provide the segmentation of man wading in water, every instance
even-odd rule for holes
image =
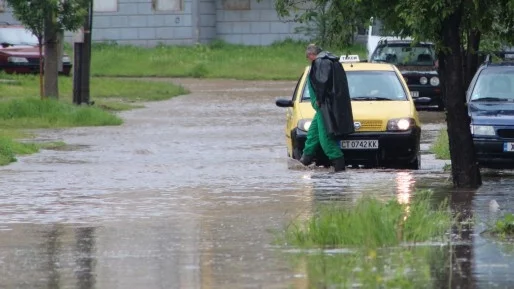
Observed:
[[[308,166],[313,162],[313,158],[320,147],[332,163],[336,172],[345,170],[345,163],[343,154],[336,140],[354,132],[354,124],[347,79],[346,74],[340,62],[338,57],[324,50],[313,44],[309,44],[306,50],[306,56],[311,63],[311,67],[307,81],[307,89],[309,89],[310,99],[312,106],[316,112],[308,131],[304,149],[300,161],[303,165]]]

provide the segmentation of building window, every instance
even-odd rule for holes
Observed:
[[[118,10],[117,4],[118,0],[97,0],[93,2],[93,11],[96,12],[117,12]]]
[[[250,10],[250,0],[222,0],[223,8],[225,10]]]
[[[182,0],[154,0],[152,1],[153,9],[156,11],[181,11],[182,9]]]

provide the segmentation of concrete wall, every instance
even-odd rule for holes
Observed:
[[[116,12],[95,12],[93,24],[93,41],[115,41],[120,44],[131,44],[145,46],[154,46],[159,43],[168,44],[188,44],[192,43],[193,35],[192,12],[193,0],[182,0],[182,11],[156,11],[153,6],[151,0],[118,0],[118,8]]]
[[[198,10],[199,20],[198,28],[199,26],[199,36],[198,38],[200,43],[205,43],[210,41],[216,38],[217,34],[217,26],[216,5],[215,0],[199,0],[199,5]]]
[[[231,43],[258,45],[268,45],[275,41],[290,38],[298,39],[303,37],[303,35],[293,33],[298,24],[290,22],[285,22],[279,18],[273,6],[273,0],[262,0],[260,3],[255,0],[216,0],[217,28],[217,37]]]
[[[275,41],[290,38],[299,39],[305,36],[294,33],[294,28],[299,25],[279,18],[273,6],[273,0],[263,0],[259,2],[255,0],[181,0],[182,6],[179,11],[156,11],[155,2],[161,0],[117,0],[116,11],[104,12],[95,11],[93,25],[93,41],[114,41],[120,44],[128,44],[144,46],[154,46],[160,43],[167,44],[184,44],[205,43],[217,38],[224,40],[230,43],[253,45],[268,45]],[[11,23],[19,23],[13,17],[9,8],[4,12],[0,12],[0,21],[7,21]],[[67,32],[65,41],[72,42],[72,33]],[[105,2],[96,2],[99,6]],[[114,1],[112,0],[94,0],[98,1]]]

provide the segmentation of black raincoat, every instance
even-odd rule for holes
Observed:
[[[340,139],[355,132],[351,102],[346,74],[340,62],[338,57],[328,52],[324,51],[317,55],[317,58],[313,61],[309,75],[316,97],[320,106],[319,111],[321,112],[328,135],[336,139]]]

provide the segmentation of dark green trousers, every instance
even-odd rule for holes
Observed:
[[[308,131],[304,149],[303,152],[304,155],[314,156],[320,147],[330,160],[333,160],[344,156],[339,146],[337,141],[328,135],[325,128],[321,113],[318,108],[316,102],[316,97],[311,85],[310,80],[308,80],[307,84],[310,96],[311,103],[316,112],[313,119]]]

